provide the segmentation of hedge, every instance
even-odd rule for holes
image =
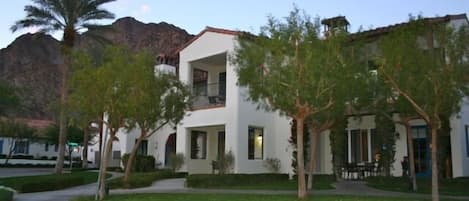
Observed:
[[[226,174],[222,175],[206,174],[199,174],[189,175],[186,179],[186,183],[188,187],[204,188],[215,187],[231,186],[244,185],[252,185],[262,183],[267,183],[283,181],[287,181],[289,178],[288,174],[274,174],[268,173],[270,174]]]
[[[141,155],[136,155],[136,156],[132,165],[132,172],[147,172],[154,171],[155,169],[155,159],[153,156]],[[129,157],[129,154],[124,154],[122,158],[123,165],[125,166]]]
[[[123,180],[123,177],[115,178],[108,181],[109,188],[112,189],[123,188],[128,189],[144,187],[151,186],[153,182],[157,181],[158,180],[172,178],[182,178],[187,176],[187,173],[174,173],[169,170],[163,170],[161,171],[152,172],[138,173],[132,173],[129,178],[128,183],[123,183],[122,178]]]
[[[1,178],[0,181],[0,185],[7,186],[12,188],[19,192],[23,193],[36,192],[48,191],[62,189],[70,187],[82,185],[94,182],[97,180],[97,172],[78,172],[74,173],[57,175],[59,174],[46,175],[28,176],[19,177]]]
[[[3,189],[0,189],[0,200],[3,201],[13,201],[14,193],[11,191]]]

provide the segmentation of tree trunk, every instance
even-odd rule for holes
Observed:
[[[310,140],[310,150],[309,169],[308,175],[307,188],[308,190],[312,190],[313,181],[313,177],[314,169],[316,162],[316,151],[318,135],[319,135],[317,128],[316,130],[311,124]]]
[[[87,169],[88,167],[88,149],[89,133],[88,126],[85,126],[83,132],[84,130],[83,142],[82,159],[82,167],[83,169]]]
[[[102,151],[103,139],[103,133],[104,123],[101,121],[99,125],[99,150],[98,148],[99,155],[100,159],[99,157],[98,164],[97,164],[100,168],[101,164]],[[101,116],[101,119],[104,119],[104,112]]]
[[[438,172],[437,153],[437,127],[432,124],[431,126],[430,124],[431,130],[431,146],[430,144],[431,152],[431,162],[432,180],[432,201],[439,201],[439,193],[438,176]]]
[[[127,161],[125,168],[125,172],[123,180],[123,183],[127,183],[128,181],[128,179],[131,173],[133,161],[134,161],[136,154],[137,156],[137,151],[139,146],[143,140],[145,135],[146,135],[144,130],[142,128],[141,132],[141,136],[137,139],[137,141],[134,145]]]
[[[303,140],[304,122],[304,118],[298,118],[296,119],[297,123],[297,167],[298,187],[298,198],[301,199],[305,199],[307,196],[305,177],[304,162],[304,144]]]
[[[16,140],[12,139],[12,143],[10,143],[8,154],[5,160],[5,163],[3,164],[7,165],[9,160],[11,157],[14,150],[14,147],[15,141]]]
[[[404,124],[406,129],[407,141],[408,149],[409,167],[409,176],[412,183],[412,189],[415,193],[417,191],[417,187],[415,171],[415,160],[413,147],[413,143],[410,125],[408,120],[405,120]]]
[[[59,127],[59,141],[58,139],[59,144],[58,151],[59,151],[56,163],[55,169],[55,173],[58,174],[62,174],[63,170],[65,151],[65,145],[67,136],[66,129],[67,124],[66,121],[65,105],[67,100],[67,93],[68,87],[67,83],[68,69],[68,63],[70,62],[64,62],[64,64],[62,64],[61,73],[61,77],[60,102]]]
[[[104,156],[101,160],[101,168],[99,174],[100,181],[99,182],[99,192],[98,194],[99,200],[103,200],[105,198],[106,194],[106,182],[105,184],[106,176],[106,171],[108,164],[108,160],[110,157],[113,142],[115,134],[113,131],[111,134],[110,132],[110,137],[106,143],[105,152],[104,151]]]

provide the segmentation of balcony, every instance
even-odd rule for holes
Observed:
[[[201,83],[197,84],[195,82],[192,88],[192,95],[194,96],[194,100],[193,101],[192,106],[194,110],[201,109],[211,108],[216,107],[221,107],[225,106],[226,94],[226,84],[224,83],[211,83],[207,84],[205,83]]]

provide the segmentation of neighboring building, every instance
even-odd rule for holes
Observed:
[[[262,173],[268,171],[263,164],[267,158],[278,158],[281,162],[281,172],[293,174],[291,165],[293,146],[288,142],[291,134],[290,126],[291,120],[274,112],[267,112],[257,109],[257,104],[248,101],[248,89],[237,86],[237,75],[230,59],[237,44],[236,38],[239,32],[208,27],[179,49],[179,56],[165,58],[158,57],[159,64],[155,68],[169,72],[176,72],[180,80],[190,86],[195,96],[193,107],[176,128],[166,127],[142,144],[141,153],[154,156],[160,168],[167,165],[169,153],[183,153],[186,157],[186,162],[182,170],[191,173],[212,173],[212,161],[216,161],[221,154],[231,151],[235,158],[234,173]],[[345,133],[347,141],[345,162],[354,163],[373,162],[377,151],[373,149],[374,136],[380,134],[375,132],[375,124],[374,115],[370,114],[359,118],[349,118]],[[448,136],[451,145],[449,162],[453,177],[469,176],[469,100],[465,99],[461,104],[461,111],[450,118],[451,131]],[[415,120],[411,122],[414,151],[416,158],[418,175],[427,175],[430,171],[430,154],[428,145],[429,135],[424,120]],[[316,173],[329,174],[333,173],[332,157],[328,130],[319,137]],[[392,166],[391,175],[402,176],[401,160],[407,155],[406,131],[402,125],[395,124],[396,142],[395,161]],[[118,134],[119,141],[114,142],[111,165],[118,166],[120,157],[131,150],[138,133],[134,130],[127,133],[121,130]],[[463,14],[428,19],[440,23],[447,23],[453,27],[468,26],[467,16]],[[344,17],[337,17],[325,22],[325,31],[349,24]],[[400,24],[359,33],[372,37],[378,37]],[[99,145],[90,146],[89,155],[96,163],[99,159]],[[179,62],[174,63],[174,58],[178,58]],[[399,119],[398,114],[393,117]]]
[[[0,155],[7,155],[9,151],[10,143],[14,143],[13,145],[14,147],[13,156],[18,155],[28,155],[33,157],[36,159],[47,157],[49,159],[57,156],[58,145],[52,144],[40,139],[40,135],[37,139],[22,139],[14,141],[12,138],[0,137]],[[17,121],[23,122],[30,127],[36,130],[39,135],[40,131],[55,123],[53,121],[36,119],[17,119]],[[75,153],[75,156],[80,156],[79,154]]]

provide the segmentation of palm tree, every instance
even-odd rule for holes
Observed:
[[[59,119],[59,152],[55,169],[55,173],[62,173],[64,160],[66,136],[66,118],[64,106],[67,99],[68,85],[67,87],[68,78],[70,53],[74,46],[76,38],[82,30],[89,30],[99,28],[99,25],[94,23],[95,20],[108,19],[113,19],[115,15],[104,9],[99,7],[104,4],[115,1],[116,0],[32,0],[33,5],[27,5],[23,8],[26,13],[25,18],[16,22],[11,28],[12,33],[22,29],[32,27],[38,27],[40,32],[47,33],[58,31],[63,31],[62,46],[62,51],[65,57],[65,62],[61,66],[60,110]]]

